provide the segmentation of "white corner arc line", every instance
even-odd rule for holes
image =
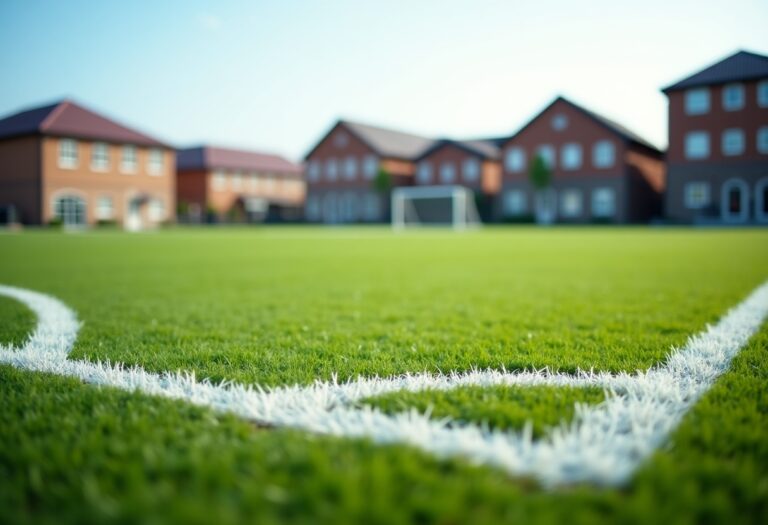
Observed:
[[[631,375],[584,372],[566,374],[538,371],[473,370],[465,373],[434,374],[422,373],[386,378],[361,378],[343,383],[318,381],[311,385],[270,388],[230,383],[215,384],[196,380],[193,374],[165,372],[159,374],[117,364],[66,359],[76,339],[79,326],[75,313],[55,298],[29,290],[0,285],[0,294],[19,300],[38,316],[38,325],[26,343],[19,348],[0,345],[0,361],[22,369],[75,377],[85,382],[178,399],[232,413],[263,424],[296,428],[336,436],[369,438],[378,443],[403,443],[444,458],[459,456],[478,464],[492,465],[513,474],[532,476],[548,487],[583,481],[604,485],[619,485],[627,482],[639,464],[661,444],[680,421],[686,412],[728,367],[732,359],[759,328],[768,314],[768,281],[730,311],[715,325],[690,338],[682,349],[672,351],[663,364]],[[544,439],[533,441],[529,426],[521,432],[493,430],[474,424],[456,426],[445,420],[437,421],[415,411],[389,415],[369,406],[353,406],[361,399],[401,390],[450,389],[466,385],[499,386],[507,385],[602,386],[607,390],[607,400],[596,406],[577,405],[573,423],[552,429]]]

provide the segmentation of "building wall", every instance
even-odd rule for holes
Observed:
[[[435,149],[416,163],[416,175],[413,183],[418,186],[439,185],[460,185],[478,191],[483,190],[483,158],[476,154],[471,153],[453,144],[445,144]],[[465,168],[465,162],[470,159],[477,163],[477,176],[473,179],[467,175]],[[445,180],[442,176],[441,170],[444,165],[453,166],[454,180]],[[419,171],[425,166],[429,167],[429,176],[426,178],[426,172]]]
[[[17,220],[25,224],[40,224],[41,220],[40,177],[40,155],[41,141],[39,137],[26,137],[9,140],[0,141],[0,206],[11,204],[15,207],[18,215]]]
[[[723,86],[708,86],[710,106],[706,113],[699,115],[687,115],[685,109],[685,90],[668,92],[669,144],[667,171],[668,187],[665,196],[665,215],[671,220],[677,222],[719,222],[764,223],[768,220],[760,208],[765,200],[762,194],[768,172],[768,153],[760,153],[757,148],[757,130],[768,125],[768,107],[760,107],[757,102],[757,81],[743,82],[745,93],[744,108],[727,112],[722,105]],[[746,213],[741,221],[735,221],[724,217],[724,194],[734,181],[745,188]],[[706,131],[709,136],[709,153],[706,158],[696,159],[685,158],[685,136],[692,131]],[[732,128],[744,130],[744,153],[736,155],[725,155],[722,149],[722,132]],[[687,187],[704,186],[709,196],[708,203],[692,205],[686,198]]]
[[[591,196],[593,191],[602,188],[612,188],[615,192],[616,209],[613,222],[628,222],[631,217],[628,207],[627,185],[625,181],[627,170],[624,160],[627,154],[627,147],[625,141],[566,102],[559,100],[537,117],[523,130],[502,146],[502,190],[496,206],[497,212],[503,219],[507,214],[504,200],[506,191],[522,188],[527,192],[529,205],[527,213],[532,214],[532,196],[529,180],[529,167],[540,146],[551,145],[555,152],[555,164],[552,169],[553,177],[552,185],[558,195],[567,190],[572,189],[583,193],[582,212],[575,217],[565,219],[559,212],[560,200],[558,196],[558,221],[587,222],[592,220],[590,213]],[[598,167],[593,164],[593,146],[600,141],[608,141],[613,145],[614,161],[610,167]],[[575,169],[564,169],[562,163],[563,146],[573,143],[581,145],[581,166]],[[514,147],[522,148],[525,154],[525,163],[521,171],[512,171],[507,160],[509,152]],[[562,129],[556,129],[555,120],[566,118],[566,126]]]
[[[136,198],[141,201],[139,210],[142,228],[174,219],[176,207],[175,180],[175,153],[169,149],[163,149],[163,161],[162,168],[158,175],[150,174],[147,169],[151,147],[137,147],[137,169],[131,173],[123,172],[121,165],[121,144],[108,144],[110,166],[104,170],[94,170],[91,165],[92,141],[77,140],[78,161],[77,166],[70,168],[61,166],[59,162],[59,148],[62,137],[43,137],[42,143],[42,222],[46,223],[55,217],[55,202],[58,197],[65,195],[79,196],[85,200],[87,223],[94,224],[101,218],[97,216],[97,203],[99,198],[108,197],[113,201],[113,220],[127,227],[128,203]],[[163,214],[158,217],[153,216],[148,205],[153,198],[163,203]]]
[[[414,167],[413,163],[397,159],[379,158],[375,152],[342,125],[337,125],[319,144],[309,156],[305,165],[305,178],[307,185],[305,216],[309,222],[341,223],[367,221],[381,221],[386,219],[389,205],[384,197],[374,189],[374,182],[379,169],[384,169],[391,175],[393,186],[410,184],[413,178]],[[351,172],[346,171],[348,159],[354,159],[355,170]],[[336,166],[335,173],[329,167],[329,161],[334,162]],[[355,204],[350,204],[353,199],[359,199]],[[367,213],[375,209],[376,214]]]
[[[663,203],[666,186],[666,166],[663,156],[635,144],[630,144],[625,151],[624,161],[627,171],[627,190],[625,195],[627,212],[627,221],[632,222],[646,222],[651,219],[660,219],[663,215]]]
[[[189,170],[187,171],[177,171],[176,176],[176,180],[177,202],[187,207],[189,212],[196,217],[201,218],[206,209],[208,181],[208,172],[205,170]]]

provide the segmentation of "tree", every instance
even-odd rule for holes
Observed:
[[[388,171],[383,168],[380,168],[377,173],[373,181],[373,186],[375,190],[385,196],[389,192],[392,187],[392,178]]]
[[[529,172],[529,178],[531,183],[537,191],[545,190],[550,186],[551,182],[552,174],[551,170],[541,155],[536,155],[531,164]]]

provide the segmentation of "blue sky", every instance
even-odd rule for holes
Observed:
[[[204,142],[278,152],[293,158],[301,157],[337,117],[345,117],[435,136],[476,137],[510,134],[559,93],[625,124],[661,146],[666,144],[666,102],[659,88],[740,48],[768,54],[768,2],[764,0],[693,1],[647,0],[642,2],[541,0],[532,2],[475,0],[347,1],[85,1],[0,0],[0,115],[67,96],[180,146]]]

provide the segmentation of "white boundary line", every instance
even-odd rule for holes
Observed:
[[[0,294],[19,300],[36,313],[39,323],[28,341],[20,348],[0,345],[0,361],[22,369],[75,377],[85,382],[178,399],[232,413],[263,424],[290,427],[336,436],[369,438],[378,443],[400,443],[410,445],[444,458],[459,456],[478,464],[492,465],[513,474],[532,476],[547,486],[586,481],[608,486],[626,483],[638,465],[664,441],[694,403],[728,367],[731,360],[759,328],[768,313],[768,281],[714,325],[689,339],[684,348],[673,351],[662,365],[632,375],[585,372],[566,374],[538,371],[475,370],[464,373],[437,374],[419,373],[387,378],[361,378],[344,383],[318,381],[309,386],[290,386],[274,388],[226,383],[216,385],[187,373],[150,373],[138,367],[66,359],[80,329],[75,313],[55,298],[24,289],[0,285]],[[553,428],[543,440],[533,441],[530,424],[521,432],[494,430],[475,424],[453,425],[447,420],[436,420],[415,411],[389,415],[368,406],[354,407],[356,401],[394,391],[446,390],[468,385],[485,386],[600,386],[606,389],[607,401],[591,406],[577,404],[575,417],[571,424]]]

